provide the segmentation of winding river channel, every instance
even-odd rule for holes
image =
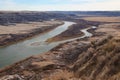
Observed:
[[[30,56],[35,55],[46,52],[53,48],[59,44],[67,41],[71,41],[73,40],[82,38],[86,37],[90,37],[93,35],[90,33],[86,31],[89,29],[91,28],[89,28],[87,28],[80,31],[84,32],[85,35],[81,37],[71,39],[57,42],[49,43],[49,44],[45,42],[48,38],[51,38],[57,35],[66,30],[67,30],[67,28],[71,25],[76,23],[72,22],[65,21],[63,25],[59,26],[56,28],[48,32],[37,36],[27,40],[20,42],[17,43],[6,47],[0,48],[0,68],[1,68],[14,63],[23,59],[25,59],[25,58]],[[94,27],[90,27],[92,28],[96,28]]]

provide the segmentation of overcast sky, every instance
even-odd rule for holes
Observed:
[[[97,11],[101,10],[99,11],[103,10],[102,11],[106,10],[109,11],[116,10],[120,11],[120,0],[0,0],[0,10],[16,10],[14,11],[18,10],[16,11],[23,10],[38,11],[77,11],[75,10],[84,11]]]

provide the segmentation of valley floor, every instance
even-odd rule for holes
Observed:
[[[112,22],[113,23],[109,22],[111,23],[106,23],[98,25],[98,28],[94,30],[89,30],[89,32],[93,33],[93,37],[89,38],[79,39],[61,44],[54,48],[48,52],[38,55],[32,56],[26,59],[16,63],[12,65],[1,70],[0,71],[0,76],[1,80],[9,79],[10,80],[16,79],[17,80],[43,80],[41,79],[48,80],[119,80],[120,78],[120,58],[119,60],[120,54],[120,23]]]

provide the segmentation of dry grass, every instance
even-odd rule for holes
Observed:
[[[113,52],[111,51],[118,52],[120,51],[120,39],[113,39],[111,40],[107,43],[107,44],[103,46],[103,50],[107,52]]]
[[[120,29],[117,27],[120,26],[120,23],[113,23],[109,24],[106,24],[100,25],[98,29],[95,31],[99,33],[100,32],[107,33],[104,35],[111,35],[116,37],[120,36]],[[100,38],[99,36],[98,38]]]
[[[48,61],[44,61],[42,62],[33,62],[32,65],[34,65],[42,67],[52,64],[54,64],[54,62]]]
[[[34,29],[41,28],[47,26],[47,27],[52,26],[58,24],[62,24],[62,22],[60,21],[46,21],[42,22],[31,22],[27,24],[28,23],[21,23],[13,25],[6,26],[0,25],[0,34],[13,34],[26,33]]]
[[[120,71],[119,73],[111,77],[109,80],[120,80]]]
[[[103,41],[100,40],[100,42],[98,41],[93,44],[92,42],[92,44],[97,46],[96,47],[96,48],[89,49],[89,50],[85,52],[80,54],[79,57],[74,65],[73,69],[75,72],[75,76],[79,78],[82,78],[82,80],[109,80],[109,79],[112,80],[119,80],[120,78],[120,58],[119,60],[120,54],[120,36],[118,39],[114,38],[107,38],[108,40],[105,39],[105,42],[103,38]],[[99,42],[100,45],[98,45],[96,45],[96,43],[99,44],[97,43]]]
[[[66,70],[62,70],[53,74],[49,77],[43,80],[71,80],[69,79],[73,78],[74,75],[73,72],[70,72]]]
[[[93,21],[106,22],[120,22],[120,17],[106,17],[100,16],[98,17],[85,17],[83,18],[84,20]]]

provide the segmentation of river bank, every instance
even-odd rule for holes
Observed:
[[[57,35],[66,30],[67,30],[67,28],[71,25],[75,23],[71,22],[64,21],[64,24],[57,27],[50,31],[46,32],[45,33],[31,38],[26,40],[24,40],[15,44],[10,45],[5,47],[1,47],[0,50],[0,54],[1,52],[0,57],[0,62],[1,62],[0,66],[1,68],[14,63],[24,59],[32,55],[35,55],[46,52],[58,45],[60,43],[53,43],[49,44],[44,41],[47,40],[47,39]]]
[[[36,58],[32,56],[32,57],[30,57],[26,59],[19,62],[18,62],[12,65],[12,66],[20,65],[21,63],[23,64],[24,63],[26,64],[26,62],[28,62],[30,58],[30,62],[32,61],[33,58]],[[72,41],[71,42],[66,42],[66,43],[62,44],[52,49],[50,52],[51,53],[51,51],[53,51],[59,49],[58,47],[63,47],[62,45],[68,44],[67,43],[70,43],[71,45]],[[48,55],[49,52],[44,54],[41,54],[42,55],[42,57],[45,57],[46,56],[46,59],[45,60],[47,59],[48,56],[50,60],[50,56],[51,56],[51,58],[53,58],[52,54],[50,54],[49,56]],[[4,69],[1,70],[1,72],[4,71],[4,70],[9,69],[11,68],[11,66],[7,67]],[[50,63],[51,64],[51,62],[49,62],[47,63],[48,64]],[[86,34],[87,35],[86,38],[88,35]],[[66,28],[66,29],[68,29]],[[86,30],[87,31],[87,29]],[[15,68],[15,69],[17,69]],[[73,23],[72,23],[73,24]],[[59,33],[58,34],[59,34]],[[77,41],[78,41],[78,40]],[[74,42],[74,41],[73,42]],[[66,48],[67,48],[67,47]],[[66,50],[66,49],[65,50]],[[47,56],[46,56],[47,55]],[[46,63],[46,62],[45,62]],[[44,63],[43,63],[44,64]],[[9,70],[8,70],[9,71]]]
[[[99,22],[95,21],[89,21],[81,19],[72,19],[68,21],[72,21],[76,23],[77,24],[74,24],[68,27],[68,29],[60,34],[57,35],[53,37],[46,40],[46,42],[51,43],[51,42],[55,42],[67,40],[74,38],[80,37],[86,35],[80,30],[91,27],[92,26],[96,26],[97,28],[100,24],[104,24],[104,22],[101,22],[97,21]]]
[[[56,47],[49,51],[49,52],[34,56],[32,56],[26,59],[12,65],[11,66],[4,69],[0,70],[0,78],[4,80],[5,79],[9,79],[11,80],[16,79],[21,80],[19,79],[28,80],[39,80],[41,79],[50,80],[67,79],[65,80],[73,79],[78,80],[80,79],[85,80],[90,79],[91,80],[95,80],[99,78],[101,80],[106,80],[110,79],[112,80],[119,79],[119,76],[117,71],[113,71],[112,67],[114,66],[115,69],[119,70],[119,66],[113,65],[115,64],[107,65],[102,65],[101,62],[104,64],[106,61],[108,64],[112,63],[120,64],[115,62],[118,62],[120,57],[115,54],[116,51],[119,51],[115,49],[119,46],[117,45],[115,45],[113,51],[114,49],[114,54],[112,53],[111,53],[112,55],[108,55],[100,54],[102,55],[101,57],[99,52],[98,54],[96,51],[96,48],[100,50],[105,50],[106,52],[106,46],[107,46],[112,42],[117,42],[116,44],[120,43],[117,41],[120,39],[112,39],[111,35],[107,37],[103,37],[103,38],[96,41],[96,40],[91,42],[87,41],[88,42],[83,42],[80,40],[76,40],[69,42],[67,42]],[[98,70],[99,73],[98,74],[102,73],[105,73],[105,70],[101,70],[102,67],[103,68],[105,67],[109,70],[107,74],[106,72],[106,78],[104,78],[104,74],[101,78],[99,75],[94,75],[93,74],[91,78],[92,71],[96,71],[93,73],[96,74]],[[111,56],[112,60],[109,60],[110,63],[109,63],[107,59],[100,59],[104,57],[103,56],[106,58],[110,56]],[[109,76],[111,72],[114,73],[111,77]],[[89,76],[84,75],[87,74],[89,73]],[[88,72],[88,68],[91,71],[89,72]],[[115,56],[113,57],[112,57],[113,54]],[[99,67],[101,69],[100,70],[98,69]],[[116,75],[116,77],[113,76]],[[118,79],[117,77],[118,75]],[[101,47],[102,46],[104,47]],[[98,66],[99,65],[101,66]],[[79,75],[80,74],[82,75]],[[86,78],[87,76],[87,79]]]
[[[68,29],[60,34],[48,39],[47,41],[46,39],[46,42],[51,43],[51,42],[55,42],[67,40],[74,38],[80,37],[84,35],[84,33],[80,31],[80,30],[93,26],[99,27],[99,25],[110,24],[114,23],[119,24],[120,20],[120,19],[119,15],[118,17],[114,17],[100,16],[94,16],[84,17],[86,16],[83,17],[70,19],[67,21],[72,21],[76,23],[76,24],[71,25]],[[95,33],[91,28],[90,30],[87,31],[89,31],[94,35],[92,36],[97,35],[99,36],[104,34],[104,32]]]
[[[24,40],[28,38],[32,37],[36,35],[44,33],[53,29],[56,28],[56,27],[61,25],[65,23],[61,21],[45,21],[43,22],[30,22],[26,24],[25,23],[23,24],[24,23],[14,25],[2,26],[1,24],[0,29],[0,46],[6,46],[10,44],[15,43],[19,41]]]

